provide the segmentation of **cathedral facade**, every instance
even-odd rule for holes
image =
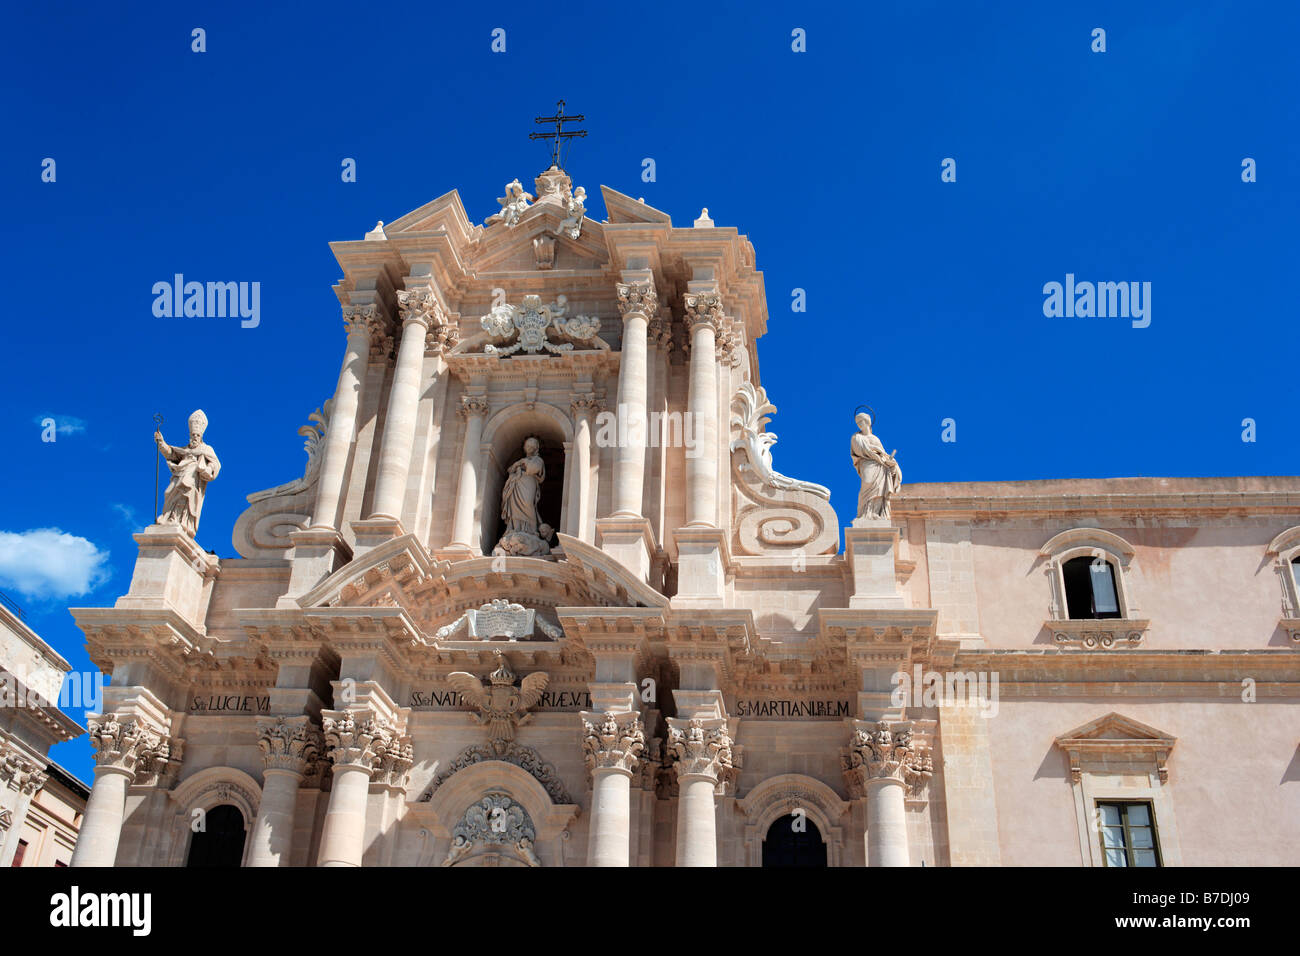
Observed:
[[[485,225],[471,224],[455,191],[334,250],[346,343],[336,391],[302,426],[308,458],[302,477],[253,495],[233,531],[236,560],[208,554],[199,517],[206,482],[239,480],[219,465],[196,412],[188,447],[160,443],[173,475],[163,516],[142,533],[131,589],[110,608],[73,609],[93,661],[112,677],[102,712],[88,720],[98,766],[72,865],[1127,866],[1295,863],[1300,827],[1300,478],[1115,479],[908,485],[862,413],[850,448],[863,485],[854,516],[835,514],[826,487],[776,471],[757,351],[768,320],[763,279],[747,237],[702,215],[688,228],[642,202],[603,188],[606,222],[586,218],[583,191],[553,165],[529,189],[514,181]]]

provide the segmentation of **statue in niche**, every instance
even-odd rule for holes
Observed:
[[[160,431],[155,431],[155,442],[159,452],[167,462],[172,476],[165,493],[163,513],[157,517],[157,524],[177,526],[191,537],[195,537],[207,483],[217,477],[221,465],[212,448],[201,440],[208,423],[202,410],[196,410],[188,420],[190,440],[187,446],[171,446],[166,443]]]
[[[502,494],[501,513],[503,524],[503,534],[493,551],[493,555],[540,556],[550,555],[549,539],[553,536],[553,528],[540,520],[538,509],[541,496],[541,486],[545,478],[545,466],[540,454],[540,443],[536,437],[528,437],[524,443],[524,456],[509,467]]]
[[[901,484],[901,469],[892,454],[887,454],[880,439],[872,433],[872,416],[862,411],[854,417],[859,430],[851,439],[851,454],[853,463],[861,481],[855,525],[860,521],[873,522],[890,518],[889,497],[898,491]]]

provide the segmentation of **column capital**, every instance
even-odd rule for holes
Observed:
[[[464,418],[481,417],[486,416],[491,407],[485,397],[462,395],[458,412]]]
[[[387,325],[387,319],[382,306],[376,303],[346,304],[342,306],[342,315],[346,331],[349,336],[358,332],[364,333],[367,339],[371,339],[384,332]]]
[[[582,725],[584,758],[589,772],[605,769],[617,770],[631,777],[637,768],[640,757],[645,748],[644,726],[638,712],[596,714],[587,712],[579,712]]]
[[[323,737],[329,758],[337,769],[344,767],[363,770],[369,774],[375,770],[381,756],[392,748],[395,737],[391,724],[367,710],[321,711]]]
[[[445,324],[447,320],[445,311],[431,285],[427,285],[398,291],[396,295],[403,325],[417,324],[427,329],[433,326]]]
[[[719,780],[726,781],[734,776],[733,744],[725,720],[693,718],[687,720],[668,718],[669,737],[667,755],[679,781],[688,776],[708,777],[716,784]]]
[[[658,297],[652,279],[628,282],[617,282],[616,287],[618,309],[624,320],[634,315],[639,315],[648,320],[655,315],[658,309]]]
[[[693,334],[698,328],[707,327],[716,332],[723,325],[725,318],[720,294],[716,292],[692,293],[687,292],[684,296],[685,315],[684,320],[687,327]]]
[[[597,413],[605,408],[605,402],[601,399],[597,398],[594,392],[576,392],[571,395],[571,409],[576,417]]]
[[[148,764],[163,743],[162,735],[151,730],[136,717],[112,713],[108,713],[87,719],[88,737],[95,750],[94,757],[97,769],[111,770],[133,777],[142,764]]]
[[[283,770],[305,776],[309,766],[318,758],[324,742],[321,732],[312,725],[309,718],[305,716],[281,716],[257,719],[258,744],[263,754],[264,770]]]
[[[855,729],[850,743],[842,755],[842,768],[851,793],[855,796],[864,796],[868,786],[877,781],[895,781],[915,793],[923,789],[933,774],[933,759],[930,751],[914,741],[913,726],[910,721],[881,721],[874,722],[854,721]]]

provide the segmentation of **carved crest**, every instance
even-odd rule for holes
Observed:
[[[520,305],[503,304],[495,307],[482,320],[482,328],[492,337],[511,344],[488,344],[483,348],[486,354],[505,356],[521,351],[532,354],[545,351],[555,354],[574,350],[573,342],[552,342],[551,335],[585,342],[591,340],[600,329],[600,319],[584,315],[567,316],[567,297],[560,295],[553,304],[544,305],[539,295],[529,295],[524,297]]]
[[[485,681],[468,672],[454,672],[448,675],[448,683],[461,694],[465,702],[479,709],[478,722],[487,726],[493,751],[499,754],[505,753],[513,742],[516,728],[527,723],[531,716],[528,711],[538,703],[550,677],[544,672],[536,672],[523,678],[520,686],[515,686],[516,677],[504,655],[497,651],[498,666]]]

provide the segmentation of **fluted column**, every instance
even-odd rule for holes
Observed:
[[[906,824],[905,798],[909,790],[920,791],[932,776],[933,764],[931,755],[914,744],[911,722],[858,722],[845,759],[845,772],[851,791],[865,796],[867,816],[866,850],[868,866],[903,867],[911,865]]]
[[[475,553],[479,552],[478,537],[474,532],[474,515],[479,485],[479,472],[483,426],[489,406],[485,399],[471,396],[463,396],[459,412],[467,421],[463,448],[452,536],[452,546],[466,548]]]
[[[263,754],[264,774],[263,791],[252,833],[252,841],[247,864],[251,867],[271,867],[288,865],[292,844],[299,787],[310,763],[318,757],[321,741],[320,734],[310,724],[306,716],[289,718],[258,719],[259,746]]]
[[[441,317],[441,308],[432,289],[426,288],[400,291],[397,295],[401,311],[402,329],[395,370],[388,403],[371,517],[398,520],[401,514],[415,434],[415,426],[419,400],[419,386],[424,357],[426,336],[431,324],[446,324]]]
[[[586,532],[594,501],[590,484],[590,473],[592,446],[592,416],[602,405],[591,392],[573,396],[571,408],[577,423],[574,442],[575,462],[570,495],[571,520],[569,534],[581,539]]]
[[[311,529],[338,529],[338,515],[350,450],[355,438],[357,413],[373,336],[381,332],[384,318],[378,306],[374,304],[344,306],[343,315],[348,334],[344,360],[333,399],[331,415],[318,483],[318,496]]]
[[[367,798],[371,776],[381,756],[391,748],[395,737],[387,723],[364,712],[355,714],[349,711],[322,711],[322,727],[329,756],[333,763],[333,783],[318,855],[318,866],[361,866],[364,852]]]
[[[88,721],[88,736],[95,749],[95,778],[86,807],[71,862],[72,867],[111,867],[115,863],[124,817],[127,790],[140,763],[147,760],[160,746],[161,738],[147,729],[134,717],[106,714]]]
[[[641,516],[643,512],[643,493],[647,421],[647,334],[649,318],[657,311],[658,298],[652,282],[641,281],[617,284],[618,305],[624,320],[616,413],[619,425],[615,464],[613,514],[620,516]]]
[[[584,754],[587,766],[592,775],[592,798],[588,864],[597,867],[626,867],[630,865],[631,782],[645,744],[644,729],[638,712],[599,715],[584,712],[579,715],[582,721]]]
[[[668,756],[675,771],[679,789],[677,820],[676,863],[677,867],[716,867],[717,863],[715,792],[720,779],[727,778],[733,769],[732,746],[725,719],[687,719],[669,718]]]
[[[723,318],[720,296],[715,293],[689,294],[685,295],[685,322],[690,333],[690,353],[688,399],[688,413],[691,417],[695,447],[687,452],[687,527],[712,527],[716,524],[718,451],[717,440],[718,375],[716,349],[716,335]]]

